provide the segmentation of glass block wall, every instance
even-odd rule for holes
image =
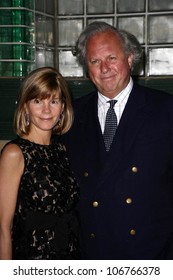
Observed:
[[[100,20],[105,21],[121,29],[124,29],[134,34],[138,39],[143,47],[144,55],[141,64],[140,71],[133,74],[146,78],[151,77],[173,76],[173,0],[85,0],[0,0],[0,76],[18,77],[25,76],[31,69],[43,66],[56,66],[64,76],[72,79],[85,78],[82,68],[77,63],[74,54],[74,48],[77,37],[86,25],[96,20]]]
[[[0,77],[6,76],[19,77],[24,76],[34,68],[35,64],[35,45],[34,12],[34,2],[31,0],[1,0],[0,3]]]
[[[58,63],[60,70],[64,76],[77,77],[83,77],[83,71],[78,66],[73,55],[73,49],[77,38],[79,34],[86,25],[96,20],[102,20],[119,28],[127,30],[136,36],[142,45],[144,52],[143,62],[142,63],[140,72],[135,73],[142,77],[157,76],[166,76],[173,75],[173,0],[167,0],[107,0],[59,0],[57,10],[57,40],[59,64]]]
[[[35,16],[36,38],[36,67],[49,66],[57,66],[56,59],[56,39],[55,20],[56,22],[55,11],[57,10],[56,5],[57,7],[57,1],[51,0],[35,0]]]

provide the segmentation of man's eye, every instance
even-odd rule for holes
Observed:
[[[114,56],[112,56],[110,57],[109,58],[110,61],[115,61],[116,59],[116,57]]]
[[[92,59],[91,64],[98,64],[99,62],[99,60],[93,60]]]

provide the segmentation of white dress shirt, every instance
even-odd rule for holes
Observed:
[[[125,89],[124,89],[114,98],[113,99],[117,100],[116,104],[114,105],[114,109],[117,117],[117,121],[118,125],[123,112],[128,99],[133,86],[133,81],[131,77],[130,80],[128,84]],[[105,122],[107,110],[109,109],[110,105],[110,104],[106,102],[110,100],[110,99],[98,92],[98,116],[102,132],[103,134],[104,130]]]

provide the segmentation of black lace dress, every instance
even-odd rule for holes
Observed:
[[[69,165],[63,146],[59,143],[55,143],[47,146],[36,144],[24,139],[19,138],[10,142],[17,144],[21,149],[24,156],[25,166],[24,173],[21,179],[18,195],[12,230],[13,244],[13,259],[38,259],[42,260],[65,259],[79,259],[78,223],[77,216],[74,209],[78,199],[78,186]]]

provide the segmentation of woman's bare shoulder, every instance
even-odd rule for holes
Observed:
[[[1,153],[1,154],[0,158],[4,160],[5,159],[10,161],[13,160],[20,160],[24,157],[23,156],[22,152],[19,146],[13,143],[8,143],[3,149]]]

